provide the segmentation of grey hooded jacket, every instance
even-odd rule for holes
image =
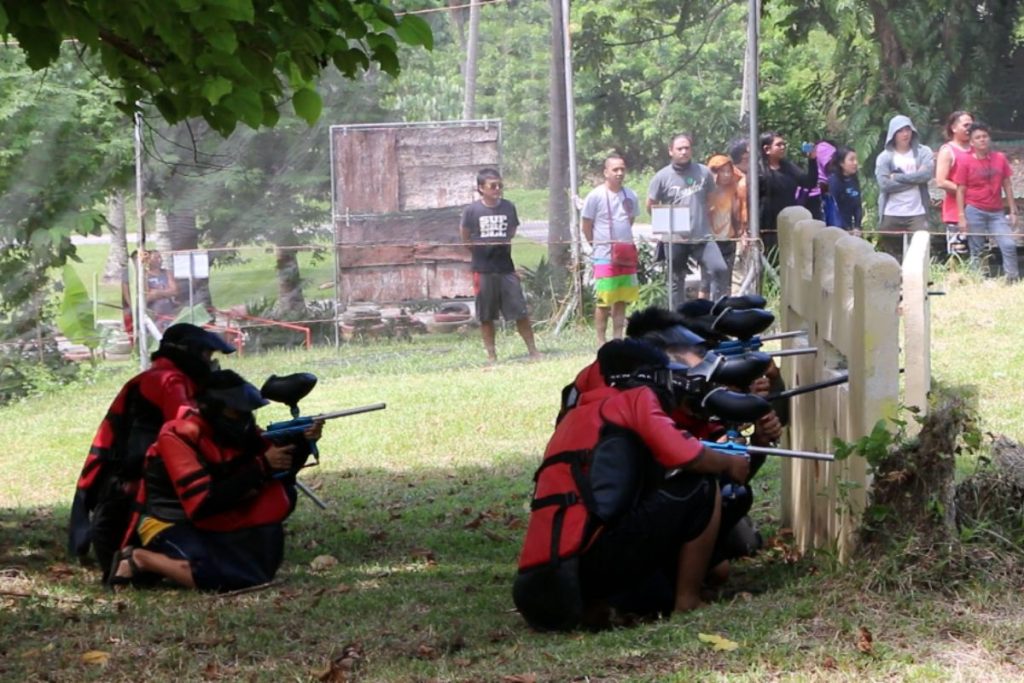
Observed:
[[[876,161],[875,177],[879,187],[879,221],[885,214],[885,207],[889,197],[895,193],[913,190],[919,191],[926,214],[930,203],[928,184],[934,174],[935,167],[933,152],[929,147],[920,143],[920,136],[909,117],[902,115],[896,115],[890,120],[884,150],[878,157]],[[917,172],[893,174],[894,134],[906,125],[912,128],[911,149],[916,160]]]

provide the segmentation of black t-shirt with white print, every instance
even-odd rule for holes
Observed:
[[[467,229],[470,237],[472,256],[472,271],[482,273],[507,273],[515,271],[511,255],[511,242],[520,223],[514,204],[502,198],[496,207],[489,207],[479,200],[466,207],[462,216],[462,226]]]

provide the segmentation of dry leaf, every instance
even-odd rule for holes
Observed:
[[[738,648],[739,644],[716,634],[710,634],[698,633],[699,640],[712,646],[715,651],[732,651]]]
[[[420,548],[415,548],[410,551],[410,556],[414,559],[422,559],[428,564],[436,564],[436,556],[432,550]]]
[[[826,656],[822,663],[822,667],[829,670],[834,670],[838,668],[836,660],[831,656]]]
[[[110,657],[110,653],[104,651],[92,650],[84,653],[81,657],[82,662],[86,664],[97,665],[106,665]]]
[[[422,659],[434,659],[438,657],[438,653],[436,649],[426,644],[422,644],[417,647],[416,656]]]
[[[537,683],[537,675],[532,673],[528,674],[510,675],[503,676],[501,679],[503,683]]]
[[[47,572],[52,580],[58,581],[70,578],[74,576],[75,572],[74,568],[64,563],[56,563],[47,567]]]
[[[857,643],[857,648],[861,653],[868,654],[872,654],[873,648],[873,637],[870,631],[866,627],[860,626]]]
[[[325,571],[337,565],[338,561],[336,558],[330,555],[321,555],[316,557],[311,561],[310,566],[311,571],[316,572]]]

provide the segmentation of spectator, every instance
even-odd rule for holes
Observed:
[[[1019,278],[1019,273],[1016,243],[1012,230],[1017,224],[1017,214],[1012,182],[1012,171],[1004,155],[991,149],[991,139],[988,125],[976,121],[969,128],[972,151],[970,156],[962,157],[954,170],[953,179],[957,186],[958,224],[961,233],[966,233],[972,262],[978,261],[989,237],[993,237],[1001,252],[1004,275],[1008,283],[1015,283]],[[1009,215],[1009,224],[1004,213],[1004,197]]]
[[[503,198],[503,183],[499,172],[492,168],[484,168],[477,174],[477,190],[482,198],[465,208],[460,226],[461,241],[469,245],[472,256],[472,267],[476,297],[476,313],[481,325],[481,333],[489,363],[497,362],[495,342],[495,321],[501,316],[508,320],[515,320],[517,329],[526,345],[531,358],[539,358],[525,299],[519,278],[515,271],[511,253],[511,241],[515,234],[519,221],[515,206]]]
[[[604,183],[590,192],[585,199],[581,214],[583,235],[592,247],[591,256],[596,295],[595,324],[598,346],[606,342],[607,321],[610,313],[612,320],[612,335],[616,340],[623,337],[627,305],[638,300],[637,264],[638,256],[632,233],[632,228],[639,203],[635,192],[624,186],[626,163],[620,155],[612,153],[604,160],[603,169]]]
[[[157,251],[144,252],[144,257],[146,265],[146,299],[147,307],[157,326],[161,331],[170,325],[179,307],[175,299],[178,292],[177,284],[170,272],[163,268],[162,255]]]
[[[811,147],[807,154],[807,171],[802,171],[793,163],[786,159],[787,145],[785,139],[778,133],[770,131],[762,134],[759,141],[761,148],[761,156],[759,168],[760,220],[760,234],[766,255],[777,249],[777,215],[785,208],[798,204],[797,193],[798,188],[810,189],[817,185],[818,173],[815,150]]]
[[[723,294],[731,294],[732,275],[737,251],[737,243],[746,236],[746,227],[742,220],[743,197],[739,185],[743,176],[736,171],[729,156],[722,155],[714,155],[708,159],[708,167],[714,176],[715,184],[708,198],[711,234],[721,254],[726,267],[727,277],[731,287]],[[703,274],[701,293],[706,298],[711,297],[711,282],[707,274]]]
[[[657,172],[649,185],[647,205],[648,213],[656,205],[669,205],[688,208],[690,217],[690,234],[677,234],[671,247],[672,269],[670,284],[679,297],[685,298],[685,283],[689,270],[689,260],[692,256],[699,262],[702,270],[711,280],[711,296],[715,298],[727,294],[730,289],[726,266],[717,245],[710,240],[708,209],[708,197],[715,184],[709,168],[692,160],[692,137],[688,134],[677,134],[671,138],[668,151],[672,163]]]
[[[879,189],[879,215],[880,249],[902,262],[905,236],[916,231],[928,229],[927,210],[929,202],[928,184],[934,173],[934,157],[931,149],[920,143],[920,137],[909,116],[897,115],[890,120],[884,151],[877,157],[875,174]]]
[[[945,130],[947,141],[940,147],[936,156],[935,179],[937,187],[945,191],[941,208],[941,218],[946,227],[947,252],[951,255],[965,256],[969,251],[966,238],[960,233],[958,225],[958,210],[956,200],[956,184],[951,177],[960,158],[971,155],[970,137],[968,130],[974,119],[971,113],[964,111],[954,111],[947,119]]]
[[[859,163],[856,152],[850,147],[840,147],[835,153],[830,164],[830,174],[828,178],[828,187],[830,196],[835,200],[838,218],[837,226],[851,232],[856,236],[860,236],[863,215],[861,194],[858,176]]]

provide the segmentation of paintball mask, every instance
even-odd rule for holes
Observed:
[[[740,339],[749,339],[771,326],[776,318],[772,313],[761,308],[754,307],[750,304],[764,301],[763,297],[724,297],[716,302],[698,299],[686,302],[677,309],[692,331],[708,340],[712,347],[732,337]],[[748,306],[744,308],[728,305],[730,302]]]
[[[706,419],[714,417],[726,422],[747,423],[752,422],[771,411],[771,405],[761,397],[728,389],[720,385],[746,386],[763,373],[771,359],[764,354],[752,353],[737,358],[725,358],[709,351],[699,364],[689,368],[677,365],[672,370],[672,390],[675,401],[696,415]]]

